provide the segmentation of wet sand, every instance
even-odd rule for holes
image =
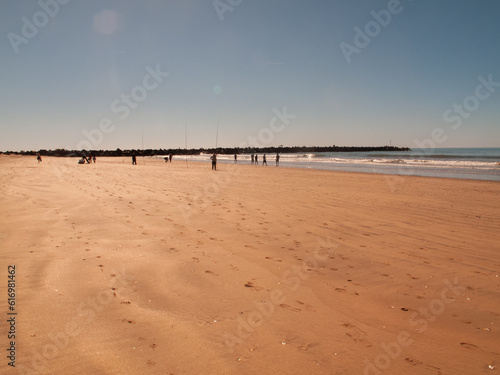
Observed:
[[[138,158],[138,166],[132,166],[130,158],[98,158],[95,165],[77,165],[77,159],[44,158],[38,165],[35,157],[1,156],[0,161],[1,242],[0,253],[2,276],[7,279],[7,265],[16,265],[16,368],[9,368],[5,356],[1,365],[4,373],[84,374],[491,374],[489,366],[500,367],[500,186],[498,182],[376,175],[242,165],[219,164],[219,170],[212,173],[210,164],[186,162],[175,157],[173,162]],[[0,285],[4,318],[7,311],[7,282]],[[9,349],[7,331],[3,330],[1,350]]]

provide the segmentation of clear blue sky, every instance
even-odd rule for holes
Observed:
[[[143,135],[145,148],[184,148],[186,128],[189,147],[215,147],[216,128],[219,122],[218,147],[237,147],[249,137],[267,134],[276,109],[296,115],[286,126],[275,123],[282,130],[259,140],[260,145],[382,145],[391,144],[415,148],[418,141],[435,138],[438,147],[500,147],[500,83],[482,87],[478,77],[500,82],[500,2],[496,0],[400,0],[375,0],[219,0],[217,11],[213,0],[63,0],[42,0],[44,7],[37,1],[1,0],[0,5],[0,119],[1,123],[0,150],[76,149],[85,139],[96,149],[141,148]],[[169,73],[168,77],[159,77],[160,83],[149,77],[148,67]],[[356,34],[355,28],[372,34],[369,44]],[[122,96],[133,93],[140,101],[122,102]],[[111,122],[104,133],[98,126],[107,117]],[[370,13],[383,11],[379,21]],[[453,104],[466,105],[459,113]],[[84,131],[93,135],[92,141],[86,138]],[[341,45],[352,47],[347,54]]]

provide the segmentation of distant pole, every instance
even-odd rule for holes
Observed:
[[[218,146],[218,133],[220,118],[220,111],[219,113],[217,125],[216,132],[216,150]]]
[[[188,147],[187,146],[187,127],[185,123],[185,147],[186,153],[185,158],[186,162],[186,166],[188,169],[187,151]]]

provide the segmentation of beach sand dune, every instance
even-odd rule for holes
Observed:
[[[0,229],[2,275],[7,280],[7,265],[16,265],[16,369],[8,368],[5,356],[1,365],[7,373],[78,374],[484,374],[500,367],[500,186],[498,182],[376,175],[242,165],[220,164],[217,172],[210,171],[210,164],[140,158],[134,167],[129,158],[98,158],[96,165],[77,165],[77,159],[44,157],[39,165],[34,157],[0,156]],[[5,281],[0,288],[6,314],[7,290]],[[8,349],[7,334],[2,334],[2,349]]]

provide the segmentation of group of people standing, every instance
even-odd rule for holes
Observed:
[[[215,152],[210,158],[212,162],[212,170],[217,170],[217,155]],[[254,165],[258,165],[258,155],[253,153],[251,155],[251,164]],[[262,161],[262,165],[266,165],[267,167],[267,161],[266,154],[263,154]],[[275,158],[276,166],[279,166],[280,155],[277,153]],[[234,154],[234,162],[236,165],[237,161],[237,154]]]
[[[258,155],[253,153],[251,155],[251,164],[254,165],[258,165]],[[262,163],[262,165],[266,165],[267,167],[267,163],[266,154],[263,154]],[[279,166],[279,162],[280,156],[278,152],[276,155],[275,162],[276,160],[276,166]]]
[[[215,152],[210,158],[212,162],[212,170],[217,170],[217,155]],[[253,153],[251,155],[251,164],[254,165],[258,165],[258,155]],[[275,160],[276,162],[276,166],[279,166],[280,155],[277,152]],[[267,163],[266,154],[263,154],[262,163],[262,165],[266,165],[267,167]],[[168,155],[170,156],[164,158],[165,162],[172,162],[172,154]],[[132,164],[135,165],[137,164],[136,155],[132,155]],[[237,154],[234,154],[234,162],[237,163]],[[94,163],[95,161],[95,156],[94,158]]]

